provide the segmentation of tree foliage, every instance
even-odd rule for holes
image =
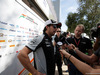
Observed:
[[[68,26],[68,29],[70,32],[74,32],[73,31],[75,28],[77,24],[84,24],[85,28],[85,32],[89,35],[90,33],[90,29],[95,26],[96,26],[97,23],[100,22],[100,0],[80,0],[78,1],[79,3],[78,13],[69,13],[66,21],[66,25]]]

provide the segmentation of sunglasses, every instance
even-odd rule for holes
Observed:
[[[54,27],[52,28],[57,28],[57,25],[54,24],[54,26],[53,24],[51,25],[52,24],[48,25],[48,26],[52,26]]]
[[[56,32],[60,32],[62,31],[58,31]]]
[[[52,24],[53,28],[57,28],[57,25],[53,25]]]

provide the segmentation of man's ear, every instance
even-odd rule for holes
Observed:
[[[47,30],[48,26],[46,26],[46,28]]]

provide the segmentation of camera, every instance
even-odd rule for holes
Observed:
[[[100,23],[97,23],[96,27],[91,28],[91,37],[93,40],[95,36],[96,37],[100,38]]]

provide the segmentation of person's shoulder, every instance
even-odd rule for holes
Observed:
[[[45,35],[43,34],[39,35],[34,36],[32,41],[38,42],[37,43],[42,41]]]
[[[36,39],[40,39],[44,37],[44,34],[40,34],[42,35],[37,35],[33,37]]]
[[[42,34],[38,36],[40,37],[38,38],[44,39],[42,38],[46,35]]]

